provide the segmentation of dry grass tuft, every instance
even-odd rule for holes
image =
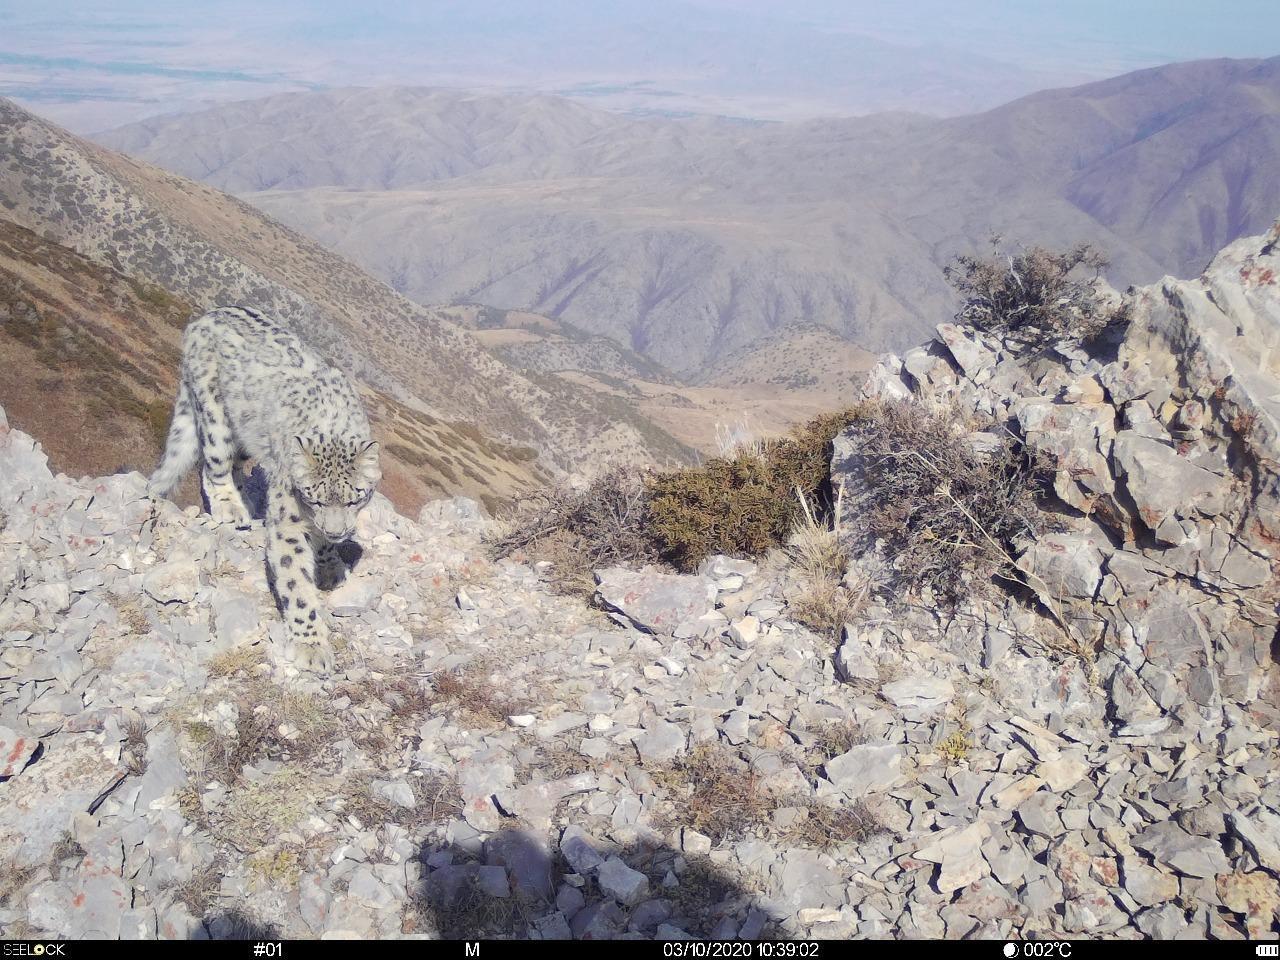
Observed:
[[[108,602],[116,611],[120,623],[129,633],[141,636],[150,631],[150,623],[145,612],[135,600],[114,594],[108,594]]]
[[[810,580],[838,580],[842,578],[848,563],[848,554],[841,540],[841,527],[839,519],[839,507],[837,507],[836,518],[830,526],[817,521],[803,496],[798,493],[799,501],[804,511],[804,519],[795,529],[785,551],[787,557],[794,569],[803,577]]]
[[[298,885],[303,867],[303,850],[297,846],[287,844],[269,846],[257,851],[245,860],[245,864],[250,870],[255,888],[271,890],[294,890]]]
[[[476,878],[470,876],[447,899],[429,903],[421,902],[416,905],[419,916],[426,914],[433,918],[437,934],[444,939],[475,939],[480,938],[523,939],[527,936],[535,918],[546,909],[545,904],[531,904],[516,896],[496,897],[484,890]]]
[[[16,897],[36,876],[40,872],[38,867],[32,866],[20,866],[13,862],[9,862],[0,869],[0,905],[9,906],[13,905]]]
[[[725,873],[724,869],[710,862],[705,858],[690,858],[679,878],[679,885],[670,892],[679,914],[698,922],[702,926],[709,926],[708,921],[715,909],[726,901],[741,894],[741,887]]]
[[[801,584],[799,591],[789,602],[789,611],[792,618],[820,635],[838,641],[845,625],[854,622],[866,601],[870,584],[856,578],[850,569],[843,520],[843,488],[837,492],[830,523],[820,521],[801,490],[795,492],[803,511],[803,521],[796,528],[785,553]]]
[[[271,842],[282,832],[292,828],[314,807],[311,798],[322,796],[324,791],[318,776],[293,767],[287,767],[254,782],[242,784],[228,795],[228,800],[213,819],[213,834],[242,850],[257,850]]]
[[[789,616],[819,635],[835,640],[839,639],[845,625],[856,622],[859,614],[865,604],[867,593],[866,589],[853,589],[837,582],[825,579],[805,584],[797,595],[788,601]]]
[[[819,727],[815,734],[813,749],[818,758],[818,765],[847,752],[855,746],[865,743],[866,737],[859,725],[851,721],[831,721]]]
[[[848,844],[860,843],[884,832],[884,828],[862,802],[833,806],[818,801],[807,805],[805,818],[789,832],[788,838],[791,842],[826,851]]]
[[[670,765],[650,773],[673,809],[667,818],[668,827],[688,827],[711,838],[716,843],[738,840],[753,834],[826,850],[843,844],[860,842],[884,830],[874,816],[862,803],[832,807],[809,798],[776,792],[732,750],[719,745],[701,745]],[[833,723],[822,727],[813,749],[814,756],[801,765],[815,772],[822,762],[864,741],[860,730],[852,723]],[[785,808],[799,808],[807,814],[801,822],[780,832],[774,824],[774,813]]]
[[[265,662],[266,657],[264,648],[257,644],[247,644],[234,647],[216,655],[210,659],[207,667],[210,677],[227,677],[242,673],[249,673],[257,666]]]
[[[145,721],[139,718],[134,718],[126,721],[124,728],[125,738],[122,747],[121,756],[126,770],[130,776],[140,776],[146,772],[147,766],[147,739],[148,731]]]
[[[534,779],[535,772],[541,779],[548,781],[560,780],[594,770],[593,761],[574,746],[562,740],[557,740],[547,744],[539,744],[536,759],[530,763],[522,765],[517,782],[528,782]]]
[[[199,765],[206,780],[214,779],[230,787],[240,781],[244,766],[265,758],[297,762],[311,759],[344,730],[326,700],[317,695],[290,690],[263,677],[253,676],[237,699],[239,715],[234,736],[223,735],[204,723],[192,720],[183,726],[188,738],[199,752]]]
[[[49,861],[51,866],[55,868],[64,861],[71,859],[82,860],[86,852],[82,846],[77,842],[69,831],[65,830],[51,851]]]
[[[183,903],[195,918],[201,919],[209,912],[219,895],[222,873],[219,864],[215,862],[193,872],[191,879],[173,888],[173,897],[175,901]]]
[[[761,778],[734,752],[717,746],[700,745],[667,767],[650,773],[666,793],[675,810],[672,822],[711,837],[714,842],[739,839],[752,833],[767,822],[778,805]]]
[[[452,705],[457,708],[468,723],[480,727],[504,726],[508,717],[528,712],[530,706],[525,702],[507,697],[496,689],[487,677],[482,676],[483,665],[474,665],[467,669],[436,674],[431,681],[434,692],[434,702]]]
[[[457,782],[451,778],[440,775],[432,775],[410,781],[416,802],[414,807],[408,808],[394,804],[374,792],[373,781],[380,778],[373,776],[357,779],[345,786],[340,798],[341,810],[367,826],[379,826],[389,823],[400,824],[412,833],[420,833],[430,826],[461,816],[463,805]]]

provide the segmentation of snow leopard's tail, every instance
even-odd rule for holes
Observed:
[[[168,495],[196,463],[200,452],[198,436],[191,397],[184,379],[179,387],[165,449],[159,465],[148,481],[147,492],[151,497],[163,497]]]

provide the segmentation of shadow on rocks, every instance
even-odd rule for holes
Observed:
[[[214,940],[277,940],[281,938],[279,930],[272,925],[260,922],[250,918],[238,911],[233,910],[215,916],[205,921],[203,928],[196,928],[207,933],[207,939]],[[203,939],[206,937],[195,937],[192,939]]]
[[[762,939],[780,934],[768,914],[756,904],[756,896],[704,857],[694,857],[664,846],[609,847],[571,826],[565,830],[556,849],[529,832],[513,830],[421,850],[423,877],[413,898],[405,930],[445,939],[679,939],[693,937],[721,939]]]

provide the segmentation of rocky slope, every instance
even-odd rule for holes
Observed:
[[[895,114],[782,124],[624,117],[545,97],[490,97],[459,91],[402,89],[345,90],[281,96],[152,120],[99,136],[113,147],[227,190],[339,251],[422,303],[472,302],[542,312],[618,341],[680,373],[693,373],[794,323],[821,323],[866,350],[904,349],[924,336],[952,302],[939,267],[955,254],[983,249],[991,234],[1057,246],[1091,240],[1113,256],[1112,280],[1119,285],[1196,272],[1229,240],[1266,229],[1280,201],[1280,185],[1262,172],[1280,164],[1280,59],[1206,62],[1170,65],[1075,88],[1042,92],[980,114],[943,120]]]
[[[0,854],[5,861],[0,917],[6,935],[78,937],[330,936],[733,937],[1274,937],[1280,929],[1280,781],[1269,647],[1275,628],[1276,371],[1266,347],[1280,329],[1280,225],[1271,236],[1233,244],[1197,282],[1168,281],[1138,292],[1131,326],[1111,357],[1066,350],[1029,361],[947,324],[932,345],[879,364],[865,387],[869,395],[948,399],[1001,414],[1061,465],[1056,487],[1066,529],[1026,547],[1024,565],[1045,587],[1043,609],[1009,598],[942,612],[929,603],[865,606],[837,649],[794,621],[795,570],[784,563],[711,558],[695,576],[613,568],[596,572],[602,612],[548,591],[539,566],[487,560],[477,508],[465,500],[430,502],[412,522],[379,497],[360,519],[360,557],[328,601],[343,643],[335,676],[301,676],[280,657],[283,635],[265,589],[260,524],[242,533],[145,496],[137,473],[76,482],[50,473],[33,439],[0,424]],[[851,479],[858,451],[842,442],[832,470]]]
[[[155,288],[200,309],[226,302],[248,303],[273,313],[358,378],[373,396],[374,417],[388,432],[388,461],[399,466],[397,500],[416,507],[428,495],[457,491],[503,497],[543,482],[547,473],[597,459],[609,452],[646,458],[681,457],[682,448],[648,421],[598,409],[594,395],[559,380],[534,385],[439,315],[407,300],[356,267],[227,196],[78,139],[0,99],[0,215],[16,229],[31,230],[45,242],[70,251],[88,270],[106,269],[128,282]],[[62,282],[55,261],[67,258],[50,248],[43,264],[22,256],[23,289],[35,290],[40,301]],[[27,376],[17,368],[0,395],[6,402]],[[117,329],[125,341],[142,334],[140,321],[135,330]],[[66,316],[47,316],[43,322],[66,325]],[[103,305],[85,303],[85,317]],[[74,333],[81,314],[72,314]]]

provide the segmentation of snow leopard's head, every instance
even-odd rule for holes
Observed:
[[[294,490],[317,530],[333,543],[349,539],[354,531],[358,513],[368,502],[381,475],[379,464],[379,446],[376,441],[310,440],[295,436],[291,468]]]

